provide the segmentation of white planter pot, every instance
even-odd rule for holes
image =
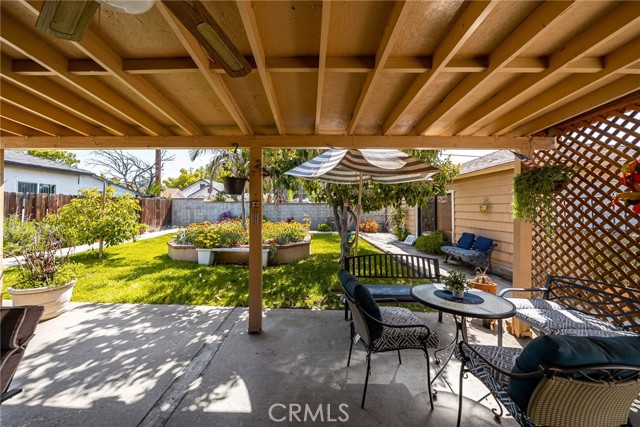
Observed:
[[[44,306],[44,312],[41,321],[56,317],[66,311],[68,303],[71,299],[72,293],[76,280],[72,280],[69,284],[57,287],[47,287],[31,289],[19,289],[9,288],[8,291],[12,298],[12,306],[37,305]]]
[[[215,252],[210,249],[196,249],[197,253],[198,263],[200,265],[212,265],[214,257],[215,257]]]

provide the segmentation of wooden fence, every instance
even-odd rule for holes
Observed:
[[[581,168],[580,172],[556,198],[555,237],[548,239],[541,228],[533,226],[533,286],[542,285],[547,274],[581,277],[640,289],[640,216],[623,203],[613,206],[612,201],[616,194],[628,190],[622,186],[619,179],[621,166],[640,157],[640,101],[637,100],[605,110],[576,122],[558,128],[558,147],[552,151],[538,151],[534,154],[538,164],[546,163],[565,164]]]
[[[61,208],[77,196],[73,195],[34,193],[4,192],[5,203],[4,208],[4,217],[16,215],[26,220],[31,220],[40,221],[48,214],[57,214]],[[138,199],[141,208],[140,213],[139,222],[148,225],[149,229],[154,230],[171,225],[171,200],[162,198],[145,198]]]

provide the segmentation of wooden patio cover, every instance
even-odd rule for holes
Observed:
[[[637,94],[640,89],[640,2],[632,1],[253,1],[207,1],[202,4],[254,69],[244,77],[230,78],[219,65],[210,60],[197,41],[160,1],[145,15],[126,15],[101,5],[82,41],[64,41],[43,34],[34,28],[42,1],[1,1],[0,150],[35,148],[87,149],[182,148],[230,148],[235,143],[250,148],[255,172],[252,177],[252,215],[261,219],[259,166],[263,148],[285,147],[308,148],[347,147],[375,148],[546,149],[553,148],[553,126],[606,104]],[[260,291],[259,249],[250,275],[252,292]],[[253,296],[252,314],[261,307]],[[260,331],[255,319],[249,329]]]

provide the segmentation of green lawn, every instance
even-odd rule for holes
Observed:
[[[80,253],[71,258],[80,265],[79,279],[74,289],[73,301],[84,302],[170,304],[235,306],[247,306],[248,269],[246,265],[225,265],[201,266],[190,262],[172,261],[167,254],[167,243],[173,236],[165,236],[107,248],[103,259],[98,259],[93,252]],[[264,270],[263,289],[265,307],[336,309],[341,307],[338,297],[341,288],[337,279],[339,255],[339,237],[335,234],[315,234],[312,239],[312,257],[293,264],[269,267]],[[5,270],[5,287],[11,286],[17,279],[16,268]],[[361,240],[359,253],[379,253],[377,249]],[[2,298],[11,298],[5,290]]]

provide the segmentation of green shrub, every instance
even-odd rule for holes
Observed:
[[[401,205],[396,207],[393,207],[391,215],[391,224],[394,235],[401,241],[404,241],[408,235],[408,231],[406,227],[406,221],[405,212]]]
[[[21,254],[25,247],[32,242],[36,232],[36,226],[34,222],[30,221],[24,221],[23,223],[18,215],[13,215],[5,218],[3,234],[4,232],[4,256],[12,256]]]
[[[328,224],[324,223],[323,224],[319,224],[317,228],[317,231],[322,232],[329,232],[333,231],[332,227]]]
[[[419,237],[416,241],[415,246],[418,251],[425,252],[432,255],[438,255],[443,253],[440,249],[445,243],[444,237],[440,231],[437,230],[427,235],[423,235]]]

